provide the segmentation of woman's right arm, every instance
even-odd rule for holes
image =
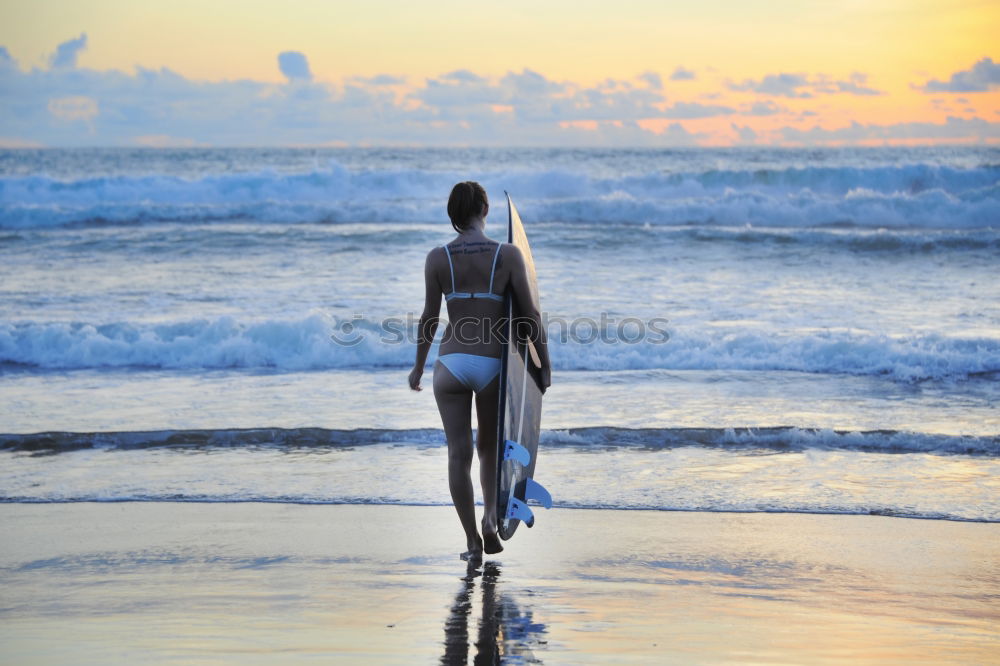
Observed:
[[[551,368],[547,345],[547,335],[541,319],[541,315],[534,303],[528,279],[527,270],[523,255],[517,246],[508,244],[504,253],[510,262],[511,277],[510,282],[515,304],[515,317],[529,325],[529,338],[537,353],[540,364],[540,372],[543,393],[551,384]]]
[[[438,326],[442,292],[437,280],[433,259],[434,249],[426,257],[424,274],[425,280],[425,305],[419,321],[418,335],[415,364],[409,376],[409,384],[411,389],[421,391],[420,382],[432,342]]]

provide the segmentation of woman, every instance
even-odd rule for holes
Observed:
[[[467,550],[460,556],[467,560],[503,551],[497,534],[495,464],[497,453],[498,390],[502,341],[492,334],[500,329],[495,324],[504,317],[503,295],[509,288],[513,296],[516,316],[530,319],[540,334],[535,346],[540,360],[543,390],[549,386],[551,374],[544,332],[538,310],[533,306],[523,256],[516,246],[491,240],[484,232],[489,207],[486,192],[477,182],[456,183],[451,193],[446,210],[458,235],[450,244],[430,250],[425,261],[425,306],[421,316],[415,364],[408,378],[411,389],[419,391],[422,374],[438,322],[442,293],[446,298],[449,320],[434,368],[433,388],[447,439],[449,458],[449,483],[451,495],[467,539]],[[478,430],[476,443],[480,464],[480,478],[485,506],[481,538],[476,526],[473,488],[470,474],[472,457],[471,404],[475,396]]]

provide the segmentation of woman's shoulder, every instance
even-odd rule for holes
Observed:
[[[443,244],[430,249],[427,254],[425,260],[425,265],[429,267],[435,266],[441,263],[447,264],[447,260]]]
[[[518,262],[523,263],[523,256],[519,247],[512,243],[502,242],[500,245],[500,258],[517,263]]]

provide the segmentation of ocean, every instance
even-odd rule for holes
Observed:
[[[536,474],[559,506],[577,508],[870,514],[954,521],[1000,522],[1000,149],[987,147],[850,149],[148,149],[2,150],[0,162],[0,502],[253,502],[450,505],[444,437],[432,394],[407,389],[414,323],[423,305],[422,263],[428,250],[454,237],[444,208],[452,184],[469,179],[481,181],[492,199],[487,233],[501,238],[506,222],[504,190],[515,200],[532,243],[555,371],[543,410],[543,434]]]

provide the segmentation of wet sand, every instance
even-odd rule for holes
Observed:
[[[158,503],[0,504],[0,662],[21,664],[160,663],[284,663],[310,661],[383,664],[444,663],[650,663],[1000,663],[1000,525],[863,516],[622,511],[539,510],[535,529],[521,528],[504,552],[474,569],[457,559],[464,541],[451,507]]]

